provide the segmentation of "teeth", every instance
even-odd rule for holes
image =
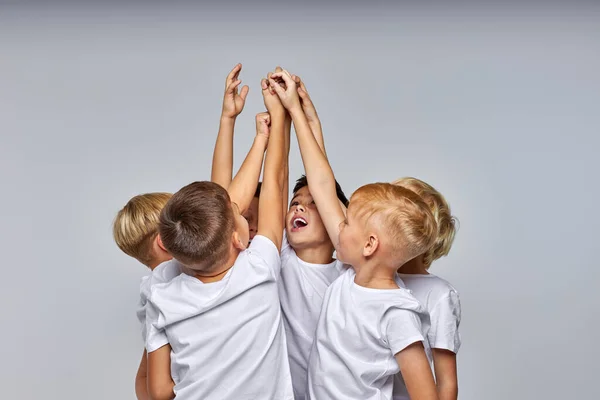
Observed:
[[[293,221],[293,226],[294,228],[298,228],[299,227],[298,222],[300,222],[304,224],[301,226],[306,226],[307,224],[306,220],[302,218],[298,217],[300,218],[295,218]]]

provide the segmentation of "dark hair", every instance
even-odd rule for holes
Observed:
[[[260,196],[262,184],[262,182],[258,182],[258,184],[255,192],[254,197],[259,198]]]
[[[349,203],[349,201],[343,191],[337,180],[335,181],[336,187],[336,193],[339,200],[347,207]],[[308,186],[308,184],[307,179],[305,175],[303,175],[298,179],[297,180],[293,190],[293,194],[295,195],[297,191],[298,191],[304,187]]]
[[[183,263],[208,272],[227,256],[234,227],[234,216],[229,195],[226,190],[219,185],[212,182],[203,181],[189,184],[175,193],[162,210],[159,222],[159,232],[163,243],[167,250],[177,259]]]

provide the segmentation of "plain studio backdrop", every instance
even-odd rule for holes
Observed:
[[[237,169],[254,136],[254,115],[263,110],[258,81],[278,64],[303,77],[321,116],[331,165],[347,194],[366,183],[416,175],[444,193],[461,225],[450,256],[435,263],[431,271],[449,280],[461,292],[463,345],[458,357],[461,400],[600,398],[597,374],[599,315],[598,227],[600,116],[600,7],[591,3],[509,5],[371,4],[224,4],[218,6],[184,3],[62,3],[39,5],[15,2],[0,5],[0,90],[1,244],[2,248],[0,385],[4,399],[132,399],[135,374],[143,346],[135,313],[140,278],[147,270],[120,252],[111,238],[113,216],[133,195],[154,191],[175,191],[191,181],[209,179],[212,152],[218,126],[225,76],[237,62],[243,62],[242,80],[251,87],[246,106],[236,125],[235,162]],[[291,179],[303,172],[296,140],[292,137]]]

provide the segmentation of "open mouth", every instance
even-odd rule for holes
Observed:
[[[308,223],[304,218],[300,217],[295,217],[292,221],[292,231],[295,231],[293,232],[300,230],[308,225]]]

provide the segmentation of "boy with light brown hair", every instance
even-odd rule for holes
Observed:
[[[142,336],[145,343],[147,334],[146,313],[147,301],[154,285],[171,281],[182,272],[182,266],[166,249],[158,232],[159,213],[172,195],[168,193],[151,193],[134,196],[118,214],[113,225],[113,236],[120,249],[150,268],[151,274],[142,278],[140,289],[140,299],[137,310],[137,315],[142,327]],[[227,189],[232,199],[236,201],[241,210],[246,210],[251,202],[247,198],[256,191],[256,186],[268,140],[269,113],[259,113],[256,118],[256,137],[248,154],[235,177],[231,181],[231,171],[229,171],[229,179],[225,181],[213,173],[212,179],[216,180]],[[238,88],[241,82],[238,78],[242,65],[238,63],[226,77],[222,111],[217,142],[215,146],[215,153],[223,150],[223,138],[232,137],[236,118],[243,110],[248,89],[245,85],[238,94]],[[145,349],[136,376],[135,392],[139,400],[149,400],[147,381],[147,353]]]
[[[164,245],[175,258],[185,266],[186,272],[166,283],[153,286],[147,309],[148,388],[153,399],[203,399],[207,400],[252,399],[292,400],[293,396],[277,284],[281,264],[279,253],[283,234],[284,174],[286,159],[286,139],[284,133],[285,111],[277,96],[263,90],[264,99],[269,115],[270,131],[259,208],[258,232],[249,247],[248,223],[242,216],[243,208],[220,186],[211,182],[194,182],[174,194],[161,213],[159,229]],[[253,197],[258,179],[256,175],[253,190],[240,198],[247,206]]]

